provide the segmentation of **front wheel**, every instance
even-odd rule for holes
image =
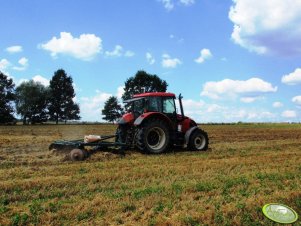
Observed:
[[[206,151],[208,148],[209,140],[208,136],[206,132],[200,129],[198,129],[192,133],[189,139],[188,145],[188,149],[195,151]]]

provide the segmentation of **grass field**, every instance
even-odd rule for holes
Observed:
[[[182,151],[159,155],[146,155],[133,151],[128,152],[124,158],[110,153],[96,153],[84,162],[63,161],[65,156],[49,152],[48,146],[53,140],[82,138],[84,134],[113,134],[116,126],[92,125],[72,125],[18,126],[0,127],[0,225],[151,225],[276,225],[263,216],[261,209],[265,203],[278,202],[291,206],[300,216],[301,212],[301,124],[258,124],[242,125],[206,125],[202,127],[208,132],[210,140],[210,150],[206,152],[192,152]],[[294,225],[300,225],[300,220]]]

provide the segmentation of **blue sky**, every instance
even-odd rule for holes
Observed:
[[[267,122],[300,121],[301,109],[301,4],[299,0],[159,0],[108,0],[98,1],[62,0],[58,1],[42,0],[1,0],[0,15],[0,70],[13,78],[17,85],[26,80],[33,79],[47,85],[56,70],[62,68],[73,78],[76,94],[76,102],[80,104],[82,120],[91,121],[101,121],[101,110],[106,99],[111,95],[121,96],[125,80],[140,70],[157,75],[168,82],[168,91],[184,95],[185,113],[200,122]]]

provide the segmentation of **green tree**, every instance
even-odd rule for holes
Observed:
[[[161,79],[156,75],[149,74],[144,71],[140,70],[135,75],[135,76],[128,78],[125,83],[124,94],[122,95],[122,99],[125,100],[130,99],[135,94],[146,92],[166,92],[167,88],[168,85],[166,81]]]
[[[41,83],[30,80],[31,81],[21,83],[16,89],[16,94],[15,102],[16,106],[17,114],[21,115],[24,124],[30,123],[32,124],[39,123],[47,121],[47,113],[48,95],[49,93],[48,88],[41,84]]]
[[[13,115],[14,111],[12,105],[11,106],[13,99],[14,101],[14,86],[15,86],[12,79],[10,79],[4,74],[0,71],[0,124],[11,122],[14,120],[14,116]]]
[[[57,125],[59,121],[63,121],[72,120],[76,120],[80,119],[79,112],[80,114],[79,104],[74,103],[73,99],[75,96],[73,85],[73,81],[71,77],[67,75],[63,69],[58,69],[54,74],[50,82],[50,87],[49,111],[50,119],[55,120]]]
[[[118,100],[116,97],[112,96],[110,97],[109,97],[107,101],[106,101],[104,105],[104,109],[102,111],[102,115],[104,115],[103,119],[110,122],[114,122],[119,118],[121,117],[124,112],[123,113],[123,109],[119,103],[118,105]]]

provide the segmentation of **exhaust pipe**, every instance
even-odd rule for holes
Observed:
[[[184,120],[184,112],[182,102],[182,100],[183,97],[180,92],[178,99],[179,99],[180,109],[182,117],[182,120]]]

